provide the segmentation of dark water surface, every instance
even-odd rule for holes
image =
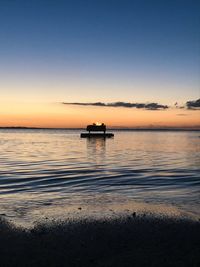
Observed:
[[[0,211],[1,215],[17,221],[31,221],[50,216],[59,217],[76,215],[80,216],[90,214],[96,215],[114,213],[132,210],[150,210],[173,213],[177,215],[184,214],[191,216],[199,216],[200,198],[200,132],[190,131],[116,131],[114,138],[105,140],[100,138],[90,139],[83,139],[79,138],[80,130],[28,130],[0,129]]]

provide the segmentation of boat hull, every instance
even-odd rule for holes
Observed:
[[[114,137],[114,134],[112,133],[81,133],[80,137],[83,138],[92,138],[96,137],[109,138]]]

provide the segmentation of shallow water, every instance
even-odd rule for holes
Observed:
[[[97,216],[120,212],[138,210],[148,210],[178,215],[182,214],[193,217],[200,216],[199,208],[200,200],[200,133],[193,131],[114,131],[116,137],[104,140],[100,138],[90,139],[80,139],[80,130],[34,130],[0,129],[0,214],[15,221],[28,222],[46,217],[81,216],[93,215]]]

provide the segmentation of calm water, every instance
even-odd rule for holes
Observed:
[[[79,139],[80,131],[70,130],[0,130],[0,215],[14,220],[31,221],[50,216],[59,217],[65,216],[93,214],[106,214],[141,209],[146,210],[150,209],[177,214],[186,214],[190,216],[200,216],[199,208],[200,200],[200,132],[140,131],[116,131],[114,139]]]

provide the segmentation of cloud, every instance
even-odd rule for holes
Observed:
[[[179,102],[175,102],[174,106],[178,109],[185,109],[185,106],[181,106],[177,103]]]
[[[166,105],[163,105],[155,103],[148,103],[150,104],[145,104],[145,108],[150,110],[165,109],[170,108]]]
[[[187,100],[186,105],[188,109],[199,110],[200,108],[200,99],[192,101],[188,101]]]
[[[179,114],[175,114],[178,116],[188,116],[190,114],[181,113]]]
[[[88,103],[74,102],[64,102],[61,104],[70,105],[74,105],[87,106],[91,106],[108,107],[116,107],[133,108],[143,109],[152,110],[162,110],[170,108],[166,105],[164,105],[156,103],[138,103],[122,102],[118,101],[120,102],[107,103],[99,102]]]

